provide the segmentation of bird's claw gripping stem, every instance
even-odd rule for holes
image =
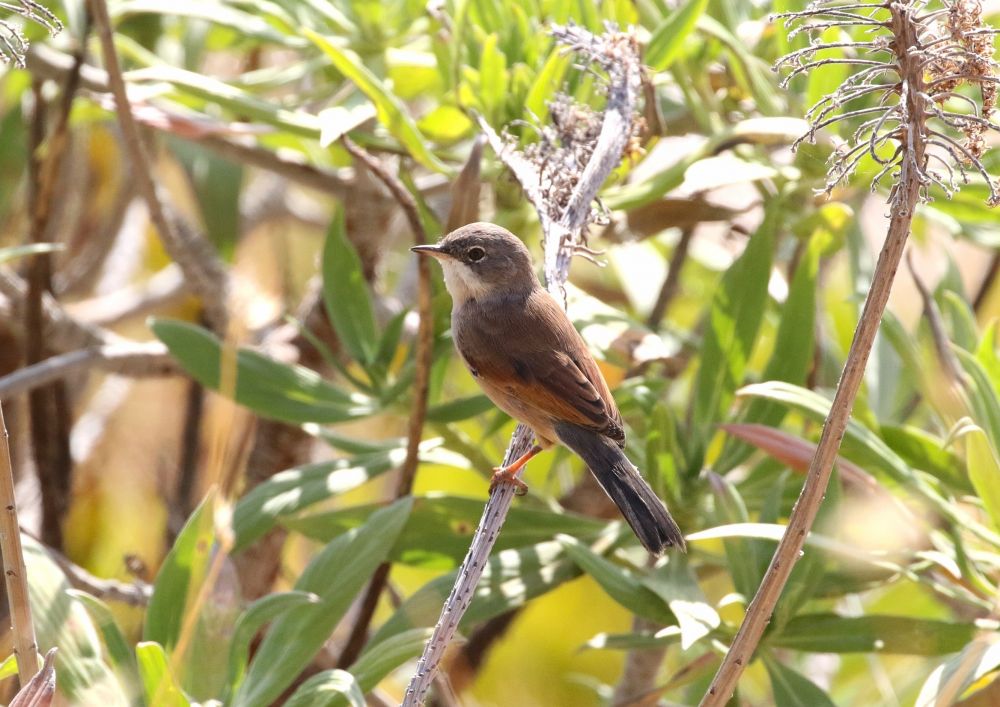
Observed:
[[[503,483],[513,484],[515,487],[515,495],[520,496],[526,495],[528,491],[528,485],[516,476],[519,471],[524,467],[529,460],[542,451],[542,447],[536,444],[524,454],[508,466],[494,468],[490,486],[491,493],[498,484]]]

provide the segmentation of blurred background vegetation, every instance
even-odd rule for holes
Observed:
[[[538,219],[504,165],[479,142],[474,114],[528,146],[574,112],[570,100],[601,109],[604,79],[555,44],[548,28],[572,22],[600,34],[608,21],[634,32],[646,63],[640,131],[599,197],[603,216],[590,235],[600,265],[576,258],[568,286],[569,313],[598,358],[630,429],[628,452],[668,504],[688,537],[689,553],[652,564],[576,458],[561,450],[541,455],[527,467],[530,495],[516,501],[434,700],[443,705],[695,704],[703,694],[759,583],[797,494],[851,338],[885,228],[886,191],[868,189],[880,165],[866,158],[853,180],[823,197],[829,156],[865,118],[832,126],[793,152],[808,107],[841,87],[852,68],[832,62],[779,87],[773,62],[808,43],[768,15],[800,8],[797,1],[591,0],[129,0],[108,2],[116,47],[162,201],[195,263],[179,267],[154,228],[115,115],[93,18],[82,0],[49,5],[65,27],[50,37],[33,3],[0,4],[8,46],[21,30],[32,43],[24,65],[0,66],[0,313],[0,388],[10,433],[40,647],[59,646],[59,699],[66,704],[353,704],[398,702],[479,519],[492,467],[500,462],[514,425],[484,398],[451,349],[448,299],[435,270],[429,404],[412,495],[395,498],[414,392],[417,276],[412,233],[395,199],[339,142],[348,133],[410,190],[431,239],[470,219],[493,220],[520,235],[540,259]],[[997,704],[1000,558],[1000,361],[996,349],[998,221],[986,205],[987,184],[974,181],[959,194],[920,206],[911,239],[912,272],[899,275],[820,519],[736,698],[739,705]],[[369,580],[383,562],[391,563],[387,590],[377,597],[370,629],[352,646]],[[28,390],[16,376],[29,365],[77,352],[56,382]],[[24,257],[16,246],[58,243],[56,254]],[[625,663],[652,665],[652,674],[621,680]],[[199,286],[190,276],[200,263],[211,275]],[[838,27],[824,41],[851,39]],[[982,161],[998,174],[995,152]]]

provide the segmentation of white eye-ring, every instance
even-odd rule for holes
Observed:
[[[473,262],[477,262],[483,259],[486,254],[485,250],[481,247],[477,246],[473,246],[467,250],[467,259]]]

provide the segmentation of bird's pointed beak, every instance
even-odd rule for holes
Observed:
[[[419,245],[411,247],[410,251],[423,255],[429,255],[438,259],[451,257],[437,245]]]

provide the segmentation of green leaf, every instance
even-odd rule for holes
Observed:
[[[574,538],[563,535],[558,538],[569,556],[580,569],[595,579],[610,597],[633,613],[664,624],[673,624],[677,621],[664,600],[629,569],[615,564],[594,552],[588,547]]]
[[[762,657],[771,681],[775,707],[834,707],[834,703],[824,691],[807,678],[767,653]]]
[[[719,421],[731,403],[735,390],[742,382],[747,363],[755,342],[766,304],[773,252],[773,243],[779,209],[773,203],[766,213],[764,221],[750,240],[744,252],[725,273],[713,297],[702,349],[701,359],[694,385],[692,429],[710,433],[712,424]]]
[[[536,76],[528,92],[524,106],[529,115],[544,120],[548,113],[548,103],[562,84],[567,71],[572,62],[572,57],[566,53],[559,47],[554,47],[550,53],[547,60]]]
[[[429,628],[419,628],[401,632],[381,642],[376,646],[369,645],[350,668],[365,692],[372,690],[384,677],[407,661],[420,655],[425,644],[434,632]]]
[[[365,365],[374,363],[378,346],[378,335],[368,286],[364,277],[360,256],[347,238],[344,210],[338,208],[328,230],[322,257],[323,295],[326,311],[341,342],[354,359]]]
[[[260,645],[233,702],[237,707],[265,707],[279,697],[327,640],[358,592],[367,582],[378,565],[384,561],[404,526],[412,506],[412,499],[404,498],[373,515],[366,524],[337,538],[312,559],[295,585],[295,590],[314,593],[321,598],[318,604],[291,608],[272,623]]]
[[[122,685],[107,663],[99,632],[83,604],[69,593],[70,584],[62,571],[51,558],[48,551],[32,538],[22,534],[29,595],[34,626],[40,651],[46,652],[53,647],[59,648],[56,660],[59,690],[69,704],[100,704],[109,707],[125,707],[129,702]]]
[[[907,425],[899,426],[882,425],[879,429],[879,435],[894,453],[898,455],[905,463],[914,468],[926,471],[947,484],[950,488],[960,492],[973,492],[972,487],[964,471],[963,463],[953,451],[947,447],[943,440],[919,428]]]
[[[314,115],[301,111],[293,111],[282,107],[280,103],[258,97],[240,88],[206,75],[163,64],[128,72],[130,82],[163,82],[171,85],[186,97],[191,96],[223,107],[244,120],[253,119],[271,125],[298,137],[319,140],[321,128],[319,119]]]
[[[990,634],[984,634],[971,642],[957,654],[935,668],[925,682],[916,700],[915,705],[941,705],[960,704],[958,701],[972,685],[980,682],[986,676],[1000,668],[1000,643],[992,642]],[[974,698],[968,702],[976,703]]]
[[[392,560],[406,564],[430,568],[451,569],[459,564],[466,553],[483,511],[484,500],[454,496],[434,495],[414,498],[414,506],[406,525],[390,555]],[[509,511],[503,530],[496,542],[495,551],[524,546],[548,540],[561,532],[582,539],[595,536],[606,526],[604,522],[562,511],[557,512],[543,508],[516,506]],[[282,524],[315,540],[326,542],[354,527],[363,524],[380,505],[373,504],[285,519]]]
[[[130,644],[126,639],[109,607],[99,599],[83,591],[71,589],[66,592],[82,604],[100,632],[109,657],[111,666],[115,669],[133,699],[141,694],[137,662]]]
[[[822,99],[834,94],[843,84],[850,74],[850,67],[846,64],[830,63],[818,66],[813,70],[808,72],[807,85],[804,106],[811,107],[815,105]],[[843,31],[840,27],[831,27],[819,34],[823,44],[833,44],[839,42]],[[828,59],[841,59],[845,56],[843,49],[839,47],[831,48],[817,51],[815,55],[817,60]],[[845,129],[838,125],[830,129],[834,132]]]
[[[335,698],[344,697],[351,707],[365,707],[366,703],[363,691],[355,677],[349,672],[337,669],[323,671],[314,675],[302,683],[289,699],[284,703],[284,707],[326,707],[336,704]]]
[[[825,247],[824,239],[815,235],[810,241],[796,268],[784,307],[776,336],[772,355],[762,375],[762,380],[779,380],[799,385],[804,383],[813,359],[815,334],[816,288],[821,253]],[[755,399],[750,402],[742,416],[742,421],[775,427],[780,424],[786,413],[785,407],[763,399]],[[715,466],[717,471],[723,472],[745,461],[753,450],[746,443],[732,441],[730,437],[719,461]]]
[[[296,37],[278,31],[257,13],[244,12],[227,3],[201,2],[197,0],[170,0],[166,2],[159,0],[129,0],[111,6],[112,15],[116,22],[127,20],[129,16],[148,13],[203,20],[214,23],[222,27],[234,29],[244,36],[275,44],[293,46],[303,46],[303,42]]]
[[[508,85],[508,77],[506,56],[498,47],[498,34],[492,33],[485,38],[481,48],[479,70],[479,97],[482,101],[487,115],[495,122],[497,118],[501,117],[503,105],[507,99]]]
[[[789,621],[781,632],[766,638],[768,646],[823,653],[861,653],[874,652],[892,654],[932,656],[959,651],[974,638],[977,630],[974,624],[891,615],[871,615],[856,617],[846,617],[830,613],[801,614]]]
[[[756,592],[763,576],[765,558],[770,554],[767,547],[756,541],[751,535],[732,534],[724,537],[724,547],[728,565],[736,591],[742,595],[745,603],[749,602]],[[708,477],[715,500],[715,511],[713,520],[716,525],[715,530],[729,526],[747,526],[749,517],[745,503],[734,485],[724,478],[712,472]]]
[[[4,659],[0,666],[0,681],[1,681],[18,674],[17,657],[13,654]]]
[[[176,644],[189,611],[205,577],[215,544],[213,512],[215,505],[214,494],[209,494],[195,510],[185,524],[159,570],[146,613],[143,635],[144,640],[153,641],[168,651]]]
[[[299,512],[316,503],[354,489],[383,473],[399,466],[406,457],[405,440],[396,440],[397,446],[349,459],[340,459],[310,464],[280,472],[247,493],[236,505],[233,516],[233,529],[235,533],[235,551],[240,550],[266,533],[281,519]],[[439,448],[440,440],[425,440],[420,446],[421,460],[429,462],[445,462],[447,451]],[[319,539],[327,541],[338,533],[332,533]]]
[[[528,601],[549,591],[580,574],[576,564],[566,557],[562,544],[554,540],[527,547],[503,551],[495,554],[490,558],[477,585],[472,602],[460,625],[463,629],[493,617],[508,610],[522,606]],[[429,582],[408,598],[370,640],[368,651],[391,637],[413,628],[434,626],[440,614],[442,605],[454,585],[457,571],[448,573]]]
[[[216,337],[203,328],[179,321],[155,319],[148,325],[188,373],[205,387],[234,398],[239,403],[265,417],[295,424],[306,422],[336,423],[371,415],[377,408],[374,400],[358,393],[348,393],[322,379],[316,372],[301,366],[282,364],[250,349],[240,349],[233,355],[227,347],[223,365],[223,349]]]
[[[703,638],[709,635],[721,622],[719,615],[707,600],[699,585],[686,556],[679,554],[672,554],[664,565],[653,570],[642,580],[642,584],[653,591],[666,602],[677,621],[680,631],[681,649],[686,650]]]
[[[695,27],[698,19],[704,12],[707,6],[707,0],[689,0],[671,13],[654,31],[646,48],[644,56],[644,63],[656,71],[663,71],[669,68],[682,49],[684,41]]]
[[[426,418],[429,422],[448,423],[462,421],[481,414],[495,408],[494,403],[484,395],[478,394],[431,407],[427,412]]]
[[[414,159],[423,166],[433,171],[449,174],[451,170],[434,155],[401,100],[390,91],[377,76],[373,74],[353,52],[339,48],[326,38],[307,28],[303,28],[302,34],[311,41],[326,55],[337,70],[354,83],[375,104],[379,120],[388,130],[407,150]]]
[[[963,431],[968,472],[972,484],[996,528],[1000,529],[1000,463],[986,433],[978,426],[968,425]]]
[[[154,642],[140,642],[136,647],[136,654],[139,672],[143,685],[147,704],[157,707],[191,707],[191,702],[183,692],[172,674],[163,647]]]
[[[278,618],[293,608],[319,603],[319,597],[309,592],[291,591],[266,595],[252,603],[239,617],[233,629],[229,652],[229,672],[227,682],[227,697],[231,695],[243,681],[252,640],[265,624]]]

